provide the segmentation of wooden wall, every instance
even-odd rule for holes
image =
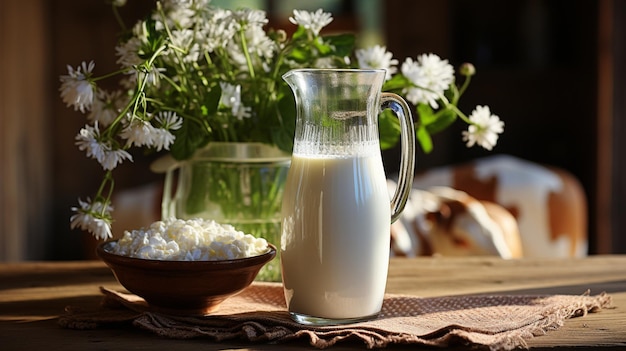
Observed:
[[[0,261],[16,261],[26,259],[36,259],[43,256],[51,219],[50,215],[53,195],[50,159],[52,155],[50,130],[52,114],[50,110],[48,86],[49,76],[46,35],[47,23],[43,5],[46,0],[5,0],[0,3],[0,172]]]

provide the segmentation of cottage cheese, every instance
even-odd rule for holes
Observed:
[[[255,256],[268,252],[268,245],[265,239],[255,237],[237,230],[232,225],[220,224],[212,220],[196,219],[185,220],[177,219],[153,222],[148,229],[126,231],[121,239],[111,244],[111,252],[115,254],[132,257],[146,259],[184,261],[220,260],[235,259]]]

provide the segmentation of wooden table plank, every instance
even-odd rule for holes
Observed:
[[[602,347],[607,350],[626,349],[626,256],[593,256],[585,259],[559,260],[516,260],[506,261],[495,258],[434,258],[392,259],[387,289],[388,293],[400,293],[426,297],[433,296],[476,294],[581,294],[589,289],[593,295],[605,291],[613,297],[615,308],[569,320],[559,329],[528,341],[533,350],[580,350],[579,345],[586,345],[588,350]],[[149,333],[130,329],[105,329],[81,331],[63,329],[57,326],[56,319],[67,305],[93,307],[101,300],[98,286],[122,289],[109,270],[99,261],[83,262],[52,262],[0,264],[0,350],[42,349],[85,350],[99,349],[154,350],[161,349],[194,350],[255,349],[268,350],[275,349],[276,345],[252,345],[245,343],[215,343],[205,340],[174,340],[159,338]],[[304,343],[292,343],[279,347],[288,350],[312,349]],[[351,350],[362,348],[360,344],[335,346],[332,350]],[[393,349],[413,349],[413,347],[394,346]]]
[[[551,293],[582,294],[587,288],[592,288],[598,284],[615,282],[618,286],[624,285],[626,278],[626,257],[618,256],[593,256],[585,259],[560,260],[556,259],[502,260],[495,258],[440,258],[392,259],[389,273],[388,290],[395,293],[407,293],[423,296],[436,296],[481,293]]]
[[[585,345],[590,349],[605,348],[626,351],[626,256],[592,256],[584,259],[561,260],[549,259],[517,260],[502,261],[494,258],[437,258],[393,261],[390,271],[388,290],[399,293],[404,293],[427,297],[434,296],[476,294],[582,294],[589,290],[592,295],[607,292],[612,296],[615,308],[589,314],[585,317],[568,320],[563,327],[544,336],[534,338],[528,341],[529,346],[537,350],[557,348],[561,350],[570,348],[579,350],[579,345]],[[417,264],[423,265],[418,269],[413,266]]]

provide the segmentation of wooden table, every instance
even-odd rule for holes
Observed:
[[[387,289],[388,293],[405,293],[423,297],[468,294],[582,294],[589,289],[593,295],[606,291],[613,297],[614,308],[568,320],[562,328],[529,340],[532,350],[550,350],[585,349],[626,350],[626,256],[592,256],[584,259],[530,259],[505,261],[495,258],[434,258],[392,259]],[[93,307],[101,300],[99,286],[121,289],[108,268],[98,261],[55,262],[0,264],[0,350],[150,350],[174,349],[179,350],[276,349],[278,345],[252,345],[245,343],[215,343],[205,340],[177,340],[165,339],[136,329],[103,329],[82,331],[63,329],[58,326],[56,319],[67,305]],[[294,350],[311,349],[305,342],[280,345],[280,349]],[[333,350],[357,349],[357,345],[332,347]],[[395,345],[392,349],[414,349]]]

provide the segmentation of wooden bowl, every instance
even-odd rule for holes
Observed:
[[[269,244],[268,252],[258,256],[231,260],[203,261],[172,261],[135,258],[110,253],[110,247],[113,241],[100,243],[96,249],[97,255],[110,267],[119,283],[129,291],[145,299],[151,310],[178,315],[206,315],[215,311],[224,300],[240,292],[252,283],[261,268],[276,256],[276,247]]]

